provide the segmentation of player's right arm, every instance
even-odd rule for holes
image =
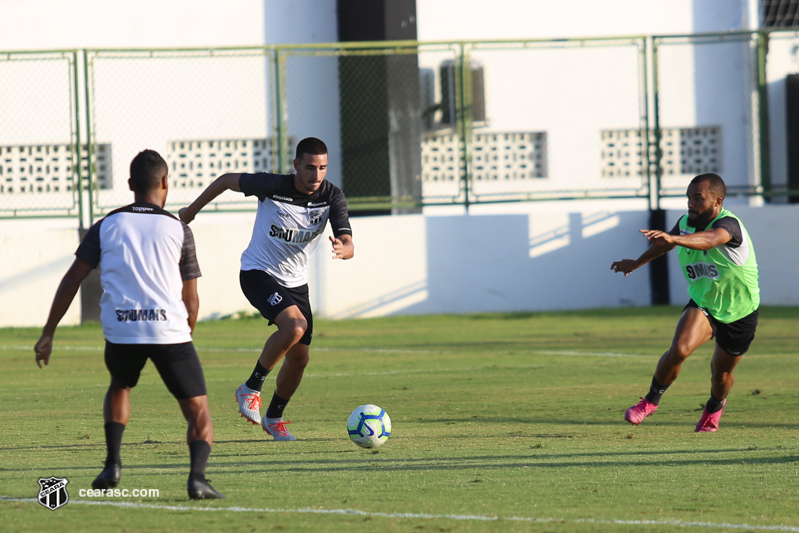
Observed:
[[[42,361],[47,366],[52,349],[52,340],[57,326],[69,308],[82,282],[95,267],[80,258],[76,258],[59,285],[55,295],[47,321],[40,338],[34,348],[36,355],[35,360],[38,366],[42,369]]]
[[[647,250],[637,259],[625,259],[612,263],[611,268],[614,272],[622,272],[626,276],[642,266],[663,255],[675,247],[676,245],[665,243],[653,242]]]
[[[665,254],[677,246],[673,238],[680,235],[680,226],[678,221],[669,232],[665,232],[658,230],[643,229],[639,230],[650,242],[649,248],[637,259],[625,259],[612,263],[611,270],[624,273],[625,277],[642,266]]]
[[[220,176],[205,189],[195,200],[192,204],[179,210],[179,216],[182,221],[188,224],[192,221],[200,210],[221,194],[227,190],[232,190],[240,193],[239,180],[241,173],[228,173]]]

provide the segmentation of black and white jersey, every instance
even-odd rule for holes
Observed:
[[[103,332],[106,340],[118,344],[177,344],[191,341],[191,331],[188,322],[188,314],[182,298],[183,281],[197,278],[201,275],[196,257],[194,239],[189,227],[171,214],[156,205],[145,203],[134,203],[113,211],[90,228],[76,252],[77,257],[95,267],[99,266],[103,292],[100,303]]]
[[[246,196],[256,196],[259,200],[251,241],[241,258],[241,270],[264,270],[287,288],[297,287],[307,283],[307,266],[310,255],[317,245],[329,219],[335,237],[352,233],[349,221],[346,200],[342,191],[331,183],[324,180],[317,191],[310,195],[300,193],[294,186],[294,175],[279,175],[267,173],[242,174],[239,179],[239,188]]]

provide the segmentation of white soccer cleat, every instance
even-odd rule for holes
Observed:
[[[235,391],[235,396],[238,403],[241,416],[257,426],[261,421],[261,416],[259,410],[261,404],[260,391],[256,391],[251,389],[244,384],[243,384]]]
[[[275,441],[294,441],[298,440],[286,429],[285,424],[291,423],[287,421],[285,422],[280,418],[269,418],[263,417],[262,424],[263,430],[273,436]]]

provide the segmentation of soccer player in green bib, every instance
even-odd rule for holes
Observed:
[[[696,176],[687,188],[688,209],[671,231],[639,230],[652,244],[638,259],[625,259],[612,263],[611,270],[627,275],[647,263],[677,247],[681,268],[689,285],[688,292],[691,299],[682,312],[670,347],[659,360],[647,395],[625,412],[625,419],[635,426],[655,412],[665,391],[678,377],[682,363],[701,345],[714,338],[716,342],[711,362],[711,393],[695,432],[715,432],[726,404],[726,398],[734,383],[733,370],[752,342],[757,327],[760,298],[756,255],[750,238],[742,222],[722,205],[727,191],[721,176],[709,173]]]

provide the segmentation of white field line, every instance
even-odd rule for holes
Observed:
[[[339,352],[350,351],[372,353],[403,353],[416,354],[439,353],[453,353],[449,350],[400,349],[386,348],[335,348],[313,347],[312,350],[318,352]],[[543,355],[581,356],[596,357],[642,357],[655,354],[639,354],[615,352],[605,352],[570,350],[532,350],[527,353]],[[231,348],[209,347],[197,347],[198,352],[225,352],[258,353],[262,348]],[[95,352],[104,351],[104,346],[97,345],[95,346],[55,346],[53,351],[84,351]],[[0,345],[0,350],[9,351],[33,351],[33,346],[13,345]]]
[[[414,513],[367,512],[355,509],[329,509],[309,508],[287,509],[232,507],[205,507],[150,504],[127,502],[80,500],[69,499],[68,504],[109,506],[124,508],[178,511],[222,512],[237,513],[272,513],[338,515],[372,517],[395,519],[445,519],[461,521],[494,522],[507,521],[537,523],[562,523],[636,526],[641,525],[672,526],[690,528],[719,528],[755,531],[776,531],[799,532],[799,527],[780,525],[761,525],[669,520],[600,520],[588,518],[584,519],[547,518],[507,516],[492,516],[445,514],[441,515]],[[16,498],[0,496],[0,501],[37,503],[36,498]]]

